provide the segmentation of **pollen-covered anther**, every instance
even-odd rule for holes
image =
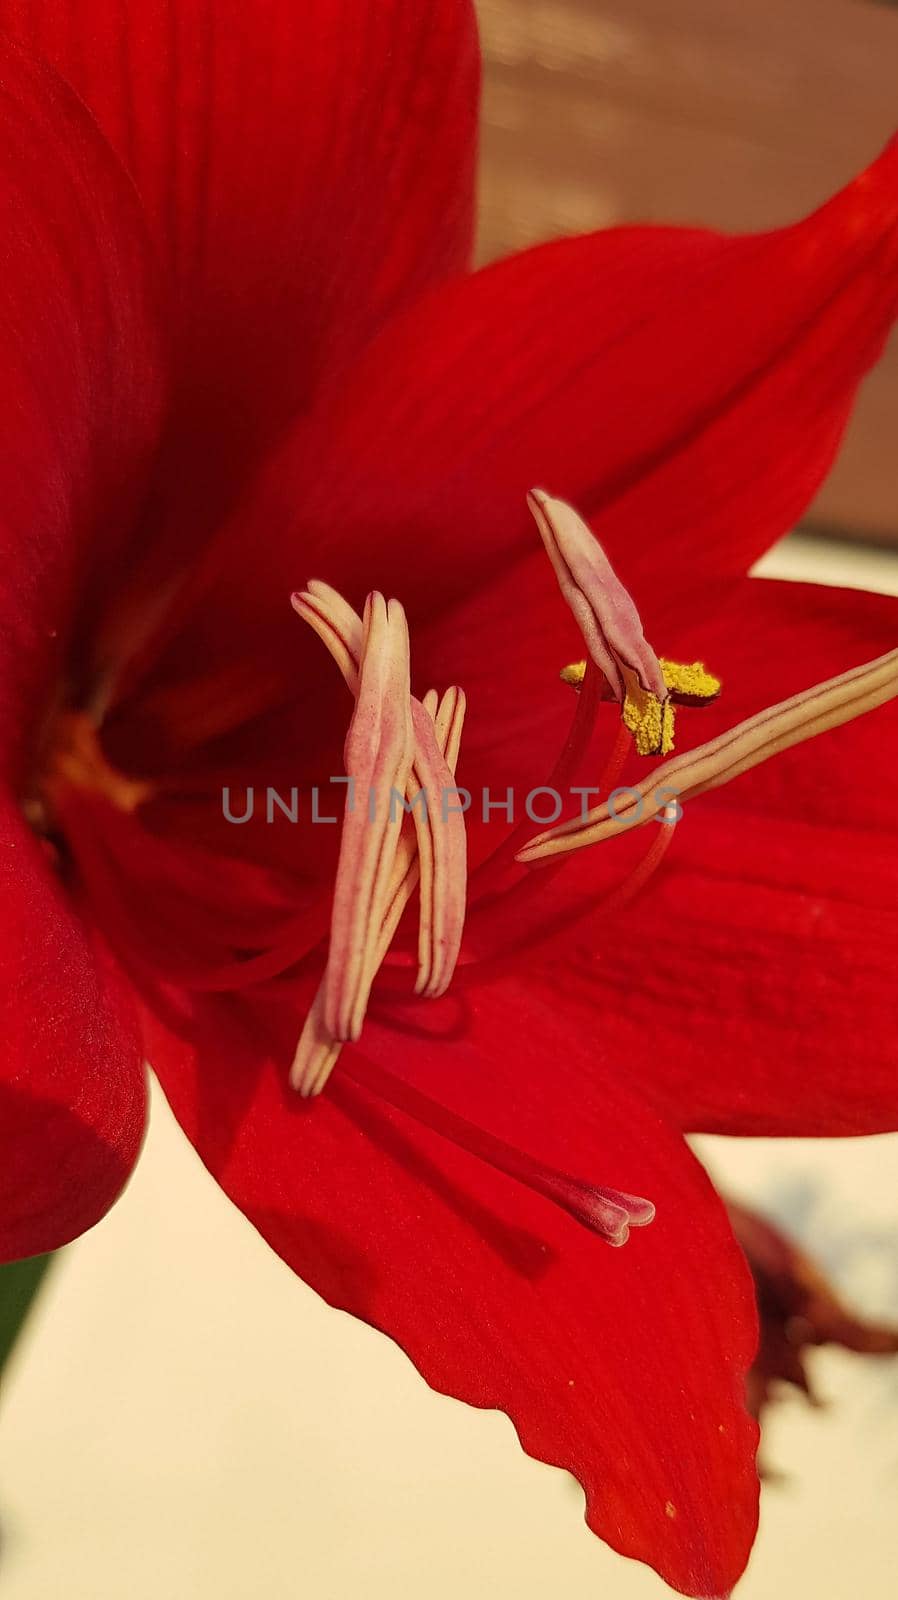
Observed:
[[[635,674],[628,669],[624,669],[626,688],[622,711],[622,720],[632,735],[637,753],[644,756],[666,754],[674,748],[674,708],[669,696],[662,699],[652,691],[644,689]]]
[[[636,606],[587,524],[569,504],[534,489],[527,499],[562,592],[580,628],[589,655],[604,676],[612,694],[622,707],[622,716],[640,754],[662,754],[673,748],[673,712],[661,663],[646,640]]]
[[[707,670],[703,662],[681,663],[661,656],[660,662],[670,699],[675,705],[693,707],[708,704],[718,698],[722,687],[721,680]]]
[[[604,841],[626,829],[643,825],[668,811],[674,799],[680,806],[699,794],[725,784],[785,750],[854,719],[898,696],[898,650],[893,651],[804,691],[753,716],[717,738],[664,763],[626,793],[629,797],[621,804],[602,803],[583,816],[573,819],[532,838],[516,857],[521,863],[533,863]]]
[[[721,680],[708,671],[703,662],[682,663],[660,656],[660,663],[671,701],[674,705],[695,707],[710,703],[719,696],[722,687]],[[587,663],[585,658],[568,664],[561,669],[559,674],[560,680],[579,691],[585,678]],[[613,699],[613,693],[607,684],[602,698]]]

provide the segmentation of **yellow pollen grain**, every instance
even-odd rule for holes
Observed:
[[[721,683],[701,662],[681,663],[662,657],[659,662],[671,699],[662,702],[654,693],[644,690],[632,674],[627,674],[627,689],[622,712],[623,721],[632,734],[637,753],[644,756],[669,754],[674,749],[674,702],[681,700],[696,705],[712,701],[720,693]],[[587,664],[585,659],[564,665],[559,674],[561,681],[579,690],[584,680]]]
[[[703,662],[681,663],[662,656],[659,661],[667,687],[675,694],[681,694],[698,701],[713,700],[721,691],[721,681],[706,669]],[[587,663],[584,659],[564,665],[559,674],[561,681],[575,688],[582,687]]]
[[[654,693],[645,690],[632,677],[628,683],[622,711],[623,722],[632,734],[637,753],[641,755],[656,755],[669,753],[673,749],[674,719],[674,709],[669,700],[662,702]]]
[[[661,657],[660,664],[666,685],[671,692],[682,694],[701,701],[714,699],[720,692],[722,682],[707,670],[702,662],[683,664]]]
[[[580,661],[569,664],[561,669],[559,676],[562,681],[578,689],[582,685],[584,678],[587,664],[585,659]]]

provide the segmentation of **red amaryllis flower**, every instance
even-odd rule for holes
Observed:
[[[898,152],[892,150],[808,222],[762,237],[632,228],[561,241],[468,277],[478,64],[471,9],[460,0],[289,4],[186,0],[3,2],[1,189],[4,221],[2,771],[7,1038],[2,1085],[1,1244],[8,1257],[54,1247],[99,1219],[127,1179],[143,1130],[146,1056],[203,1160],[275,1249],[327,1299],[392,1334],[435,1388],[511,1414],[526,1450],[579,1476],[593,1529],[691,1595],[722,1594],[741,1573],[756,1526],[755,1428],[742,1403],[755,1337],[751,1284],[721,1204],[681,1138],[683,1129],[851,1134],[894,1126],[894,859],[886,713],[852,722],[702,801],[678,829],[654,823],[548,871],[515,859],[534,831],[480,805],[600,773],[592,725],[615,726],[617,706],[600,704],[600,671],[642,749],[665,753],[674,701],[708,690],[697,657],[726,683],[719,702],[680,716],[675,754],[710,741],[683,792],[721,781],[730,739],[740,768],[891,693],[892,663],[877,664],[771,714],[764,709],[893,645],[895,605],[883,599],[745,580],[747,567],[798,515],[830,463],[859,379],[876,356],[898,300]],[[453,771],[477,799],[467,827],[468,922],[459,940],[466,847],[455,821],[344,829],[311,821],[312,790],[339,774],[349,721],[348,765],[366,784],[440,791]],[[524,499],[535,482],[580,508],[599,535],[617,578],[568,508],[537,495],[543,538],[591,656],[577,700],[557,672],[583,651]],[[291,592],[336,656],[352,692],[288,604]],[[629,730],[613,764],[630,778]],[[663,872],[636,898],[669,840]]]

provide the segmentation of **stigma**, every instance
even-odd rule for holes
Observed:
[[[656,1215],[652,1201],[612,1187],[591,1183],[545,1163],[479,1127],[384,1068],[366,1060],[364,1072],[347,1065],[345,1071],[366,1093],[374,1093],[381,1101],[461,1149],[565,1212],[569,1217],[616,1249],[627,1243],[631,1229],[649,1225]]]

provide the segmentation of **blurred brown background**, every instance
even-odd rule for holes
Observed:
[[[783,224],[811,209],[870,160],[898,125],[898,12],[863,0],[479,0],[485,67],[480,254],[484,260],[545,237],[623,221],[659,220],[753,229]],[[898,543],[898,339],[867,383],[839,462],[807,520],[834,532]]]

